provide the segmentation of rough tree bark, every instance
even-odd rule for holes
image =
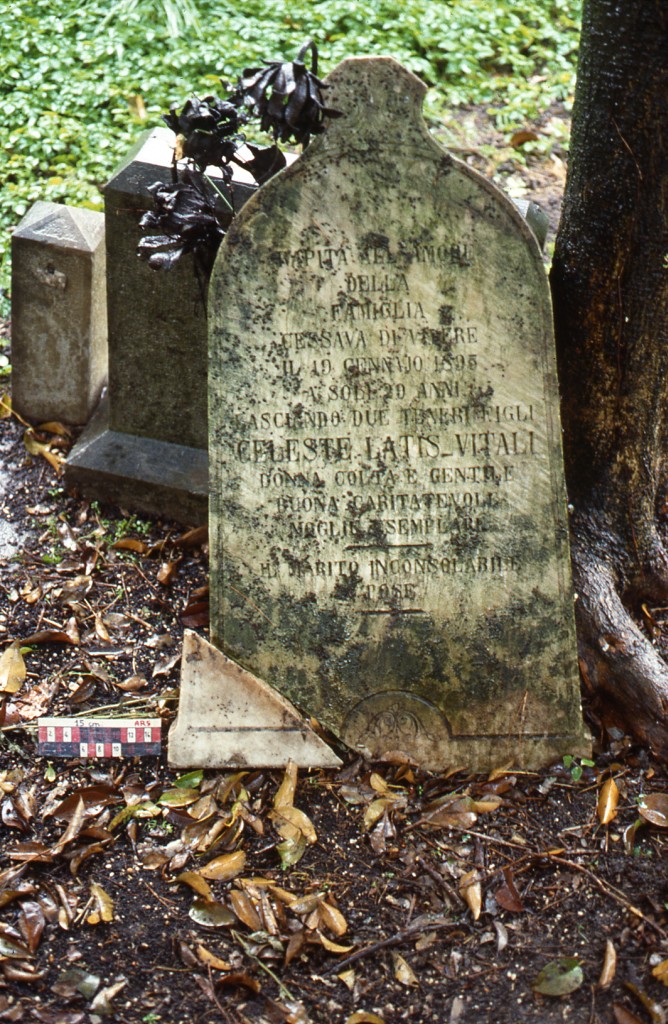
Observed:
[[[585,0],[568,178],[552,273],[568,492],[572,507],[572,550],[580,656],[585,686],[615,710],[617,721],[660,756],[668,760],[668,665],[634,622],[644,603],[668,604],[668,551],[665,541],[668,480],[668,0]]]

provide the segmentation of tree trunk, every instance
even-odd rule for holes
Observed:
[[[668,759],[668,666],[635,621],[645,602],[668,604],[668,554],[662,534],[668,508],[667,454],[668,408],[668,7],[667,0],[585,0],[568,178],[552,273],[568,493],[572,504],[572,552],[577,599],[576,608],[581,664],[586,687],[616,713],[616,720],[663,759]]]

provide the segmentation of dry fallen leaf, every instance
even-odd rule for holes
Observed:
[[[493,923],[497,936],[497,952],[500,953],[507,947],[509,939],[508,931],[503,923],[497,920],[493,921]]]
[[[666,1014],[662,1005],[633,983],[627,980],[623,984],[644,1007],[651,1019],[656,1024],[666,1024]]]
[[[38,441],[33,431],[30,427],[24,434],[24,444],[27,451],[32,455],[41,455],[46,459],[59,476],[62,472],[63,466],[65,461],[64,457],[58,453],[51,450],[49,446]]]
[[[320,906],[319,913],[321,923],[329,930],[338,937],[342,936],[347,931],[348,925],[343,915],[338,909],[323,901]]]
[[[347,953],[354,949],[353,945],[344,946],[333,942],[320,932],[317,932],[317,938],[326,950],[335,953]]]
[[[614,1003],[612,1008],[617,1024],[643,1024],[643,1022],[633,1013],[621,1004]]]
[[[177,568],[180,565],[181,559],[177,559],[175,560],[162,563],[157,575],[157,581],[163,586],[168,587],[171,585],[175,577]]]
[[[59,687],[59,678],[47,679],[33,687],[19,698],[16,704],[20,718],[24,721],[33,720],[45,714]]]
[[[311,844],[317,842],[317,834],[311,821],[305,813],[296,807],[285,806],[268,814],[280,835],[288,841],[298,841],[302,836],[306,843]]]
[[[481,912],[482,904],[482,890],[477,871],[473,870],[463,874],[459,880],[459,892],[462,897],[470,908],[474,920],[478,920]]]
[[[652,824],[663,828],[668,827],[668,794],[662,793],[650,793],[643,796],[639,805],[639,813],[641,817]]]
[[[246,853],[242,850],[238,850],[233,852],[225,854],[215,858],[210,861],[200,869],[199,873],[204,879],[219,881],[227,881],[239,875],[244,868],[246,863]]]
[[[401,984],[408,987],[418,985],[419,983],[418,979],[414,972],[406,960],[398,953],[394,952],[392,955],[393,959],[395,979]]]
[[[369,778],[369,786],[382,796],[385,796],[389,793],[390,789],[389,785],[385,779],[374,771]]]
[[[233,890],[230,895],[230,899],[233,911],[241,922],[253,932],[262,930],[262,920],[252,900],[249,895],[238,890]]]
[[[149,549],[149,545],[145,542],[136,538],[124,537],[113,543],[110,547],[111,550],[124,550],[133,552],[139,554],[146,554]]]
[[[346,1019],[345,1024],[385,1024],[384,1019],[377,1014],[364,1011],[356,1011],[347,1018]]]
[[[101,613],[97,612],[95,614],[95,632],[99,639],[106,643],[110,642],[111,638],[105,624]]]
[[[499,766],[491,771],[488,777],[488,782],[493,782],[509,774],[515,761],[512,759],[500,766]]]
[[[38,425],[38,430],[41,432],[51,433],[60,436],[68,438],[72,436],[72,430],[64,424],[59,421],[49,421]]]
[[[509,868],[503,871],[504,881],[498,890],[494,893],[494,897],[497,903],[504,909],[510,912],[516,913],[520,913],[524,911],[525,907],[520,894],[515,885],[513,873]]]
[[[19,924],[20,931],[31,953],[35,952],[40,942],[42,934],[46,924],[46,921],[43,909],[40,903],[33,901],[24,901],[21,905]]]
[[[609,938],[606,942],[606,946],[601,973],[598,984],[599,989],[606,989],[610,987],[614,978],[616,970],[617,958],[614,945]]]
[[[197,946],[197,954],[202,963],[215,970],[228,971],[232,968],[229,963],[224,961],[208,950],[201,944]]]
[[[145,677],[135,674],[120,682],[115,682],[115,686],[122,691],[132,693],[144,688],[149,684]]]
[[[472,810],[478,814],[491,812],[496,810],[503,802],[502,798],[498,794],[490,793],[486,793],[479,799],[472,800]]]
[[[654,967],[652,971],[653,976],[664,985],[668,987],[668,959],[665,959]]]
[[[113,1000],[127,984],[127,980],[123,979],[99,991],[90,1004],[90,1009],[94,1014],[98,1014],[102,1016],[115,1016],[115,1011],[111,1004]]]
[[[269,816],[284,841],[276,847],[284,869],[298,863],[304,853],[307,845],[317,842],[317,836],[314,826],[306,814],[293,805],[297,781],[297,766],[290,760],[285,770],[284,777],[274,798],[274,810],[269,812]]]
[[[219,902],[200,899],[194,901],[189,912],[189,916],[193,921],[201,926],[209,928],[214,928],[229,927],[236,924],[236,917],[230,910]]]
[[[394,798],[391,796],[384,797],[374,800],[367,806],[363,819],[363,828],[366,832],[373,827],[376,823],[395,802]]]
[[[20,650],[21,642],[16,640],[5,650],[0,658],[0,692],[13,694],[20,690],[26,678],[27,672],[24,660]]]
[[[273,801],[275,809],[280,809],[284,807],[289,807],[293,805],[298,773],[297,765],[291,759],[287,764],[282,782],[277,791]]]
[[[516,131],[511,137],[510,142],[511,147],[516,148],[520,148],[528,142],[534,141],[538,141],[539,137],[533,130],[525,129]]]
[[[348,969],[337,975],[339,979],[345,984],[348,989],[352,992],[354,988],[356,980],[356,972],[352,969]]]
[[[176,881],[186,884],[206,900],[213,900],[214,898],[211,888],[206,880],[197,871],[186,871],[176,876]]]
[[[155,678],[162,675],[168,675],[180,660],[181,656],[180,651],[170,656],[159,660],[155,665],[152,673],[152,677]]]
[[[114,907],[113,900],[103,888],[96,883],[92,882],[90,887],[91,895],[94,901],[94,909],[86,918],[87,923],[91,925],[95,925],[102,922],[107,923],[111,922],[114,918],[113,907]]]
[[[207,542],[208,538],[208,526],[201,526],[190,530],[176,538],[174,542],[175,546],[186,548],[193,548],[201,545]]]
[[[187,788],[175,787],[164,791],[157,801],[158,805],[173,808],[182,808],[190,806],[200,799],[200,793],[198,789],[194,788]]]
[[[186,606],[179,616],[181,623],[185,626],[192,628],[196,628],[209,625],[210,607],[208,598],[204,599],[195,599],[191,598]]]
[[[466,829],[477,822],[477,815],[474,809],[474,801],[469,797],[463,797],[452,794],[426,806],[424,815],[420,821],[420,825],[436,828],[457,826]]]
[[[87,787],[76,790],[63,800],[48,806],[43,810],[42,815],[45,819],[52,816],[59,820],[70,821],[79,813],[79,801],[83,802],[86,816],[93,817],[100,813],[108,805],[120,802],[122,797],[118,789],[111,785],[102,783]]]
[[[616,816],[617,812],[616,808],[619,800],[619,789],[613,777],[609,777],[601,788],[597,805],[597,809],[599,820],[602,825],[608,825]]]
[[[633,855],[637,830],[643,825],[642,819],[638,818],[624,829],[623,834],[623,841],[625,852],[629,855]]]
[[[69,621],[67,631],[54,629],[46,630],[42,630],[28,636],[22,641],[23,645],[35,645],[45,643],[63,643],[77,645],[80,643],[80,637],[76,628],[76,619],[73,618]],[[75,630],[72,629],[72,624],[74,624]]]

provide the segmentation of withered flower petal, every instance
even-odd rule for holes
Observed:
[[[311,135],[321,133],[324,129],[325,118],[339,116],[339,112],[326,107],[321,94],[326,85],[317,77],[317,49],[310,39],[300,50],[294,62],[270,62],[265,68],[245,70],[240,80],[234,103],[245,103],[251,114],[259,117],[261,129],[272,133],[276,141],[288,142],[292,140],[307,146]],[[302,58],[310,48],[312,56],[312,69],[308,70]]]
[[[216,166],[221,167],[227,164],[243,141],[238,134],[239,128],[244,120],[243,112],[233,103],[221,100],[215,96],[208,96],[201,99],[193,96],[178,113],[174,107],[163,119],[169,128],[173,130],[181,139],[181,156],[192,160],[199,170],[204,171],[207,166]]]
[[[238,157],[234,158],[236,163],[250,173],[258,184],[262,184],[271,177],[286,166],[286,159],[284,153],[277,146],[263,147],[247,142],[245,148],[252,153],[252,158],[243,160]]]
[[[221,215],[217,208],[213,189],[208,190],[200,177],[186,170],[183,174],[183,180],[169,184],[157,183],[149,187],[155,201],[155,209],[145,213],[140,222],[140,228],[147,233],[138,246],[138,255],[156,269],[169,269],[184,254],[190,252],[194,253],[202,269],[210,270],[218,248],[225,232]]]

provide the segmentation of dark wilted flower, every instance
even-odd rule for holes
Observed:
[[[294,62],[272,62],[259,69],[247,69],[240,79],[237,93],[231,99],[233,103],[244,104],[249,108],[251,113],[259,117],[261,130],[272,132],[275,140],[286,142],[292,140],[307,146],[310,135],[323,132],[325,116],[338,116],[339,112],[325,108],[322,96],[324,84],[317,76],[317,49],[310,39],[300,50]],[[307,69],[302,58],[310,48],[312,56],[312,70]]]
[[[275,143],[294,140],[306,147],[311,135],[323,132],[325,117],[340,117],[340,112],[325,107],[322,97],[323,84],[317,77],[317,49],[310,39],[300,50],[295,61],[267,63],[265,68],[245,71],[236,90],[226,101],[213,96],[190,99],[179,113],[174,107],[163,119],[176,135],[174,182],[169,185],[157,183],[150,188],[157,207],[142,217],[140,226],[147,234],[139,243],[138,254],[155,269],[170,269],[186,253],[193,253],[201,283],[208,277],[219,245],[234,211],[223,195],[231,184],[233,163],[243,167],[260,185],[286,166],[286,158]],[[252,118],[259,118],[262,129],[274,135],[274,145],[263,147],[247,143],[238,130]],[[223,189],[221,193],[204,173],[209,165],[221,168]],[[311,70],[304,63],[304,55],[311,50]],[[191,163],[181,170],[175,162],[183,158]]]
[[[262,184],[286,166],[287,161],[284,153],[275,145],[267,147],[246,143],[244,148],[251,154],[250,158],[242,159],[239,154],[234,157],[236,163],[250,173],[258,184]]]
[[[203,99],[194,97],[188,101],[179,113],[174,108],[163,119],[170,129],[174,131],[177,137],[177,158],[190,158],[201,172],[208,166],[225,167],[243,141],[237,134],[243,117],[238,108],[232,103],[220,100],[217,96],[208,96]]]
[[[207,189],[202,178],[185,170],[181,181],[169,184],[157,183],[148,188],[155,200],[156,209],[145,213],[140,222],[140,228],[148,234],[138,244],[138,253],[153,269],[170,269],[185,253],[194,252],[201,270],[210,271],[218,248],[225,232],[216,204],[215,191]]]

